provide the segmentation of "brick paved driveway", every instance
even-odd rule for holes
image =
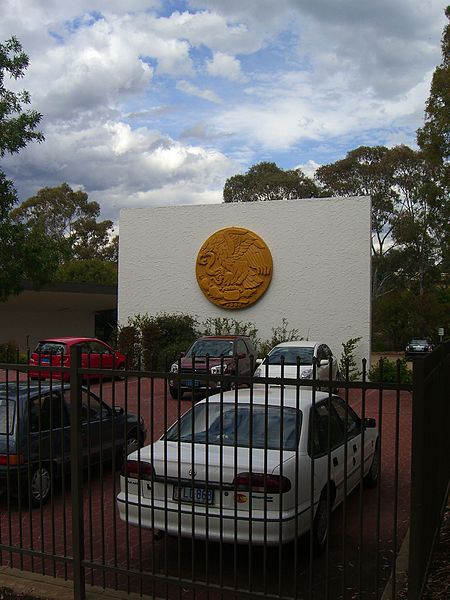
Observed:
[[[374,416],[381,425],[382,447],[381,481],[374,490],[355,490],[343,505],[333,513],[328,553],[310,562],[305,539],[279,548],[254,548],[165,537],[158,539],[151,531],[128,528],[118,518],[115,501],[118,490],[118,475],[108,467],[94,469],[86,475],[84,484],[85,536],[85,559],[92,567],[85,570],[88,583],[170,598],[241,598],[252,592],[272,594],[276,597],[321,598],[378,598],[390,573],[396,550],[401,544],[409,524],[411,403],[410,393],[384,392],[381,400],[377,391],[369,389],[363,402],[360,390],[350,390],[349,403],[360,413],[364,401],[366,416]],[[30,510],[5,496],[0,497],[0,543],[12,549],[0,551],[0,563],[56,576],[71,577],[70,557],[71,553],[71,501],[70,482],[57,490],[52,501],[42,509]],[[193,402],[188,396],[180,402],[170,399],[163,379],[134,379],[101,385],[103,399],[124,407],[130,412],[138,412],[144,417],[148,430],[147,443],[160,436]],[[226,594],[202,591],[203,584],[226,586],[231,591]],[[12,547],[26,550],[21,556]],[[124,574],[123,569],[131,569],[131,574]],[[193,580],[196,585],[196,592],[191,589]],[[91,387],[98,392],[97,384]]]

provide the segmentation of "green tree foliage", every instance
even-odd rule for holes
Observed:
[[[85,283],[95,283],[101,285],[117,285],[118,273],[117,264],[111,261],[102,260],[98,258],[93,258],[82,260],[72,260],[66,261],[58,267],[54,277],[54,281],[62,282]]]
[[[386,349],[403,350],[407,342],[414,336],[420,336],[436,338],[436,327],[444,327],[445,331],[450,331],[450,299],[447,294],[443,293],[438,294],[434,291],[421,296],[407,289],[403,289],[391,294],[386,294],[375,299],[372,312],[373,326],[372,342],[374,351],[382,351]]]
[[[117,242],[111,242],[110,237],[113,223],[109,220],[96,221],[100,214],[100,207],[97,202],[88,200],[88,194],[80,190],[74,191],[66,182],[59,186],[51,188],[46,187],[38,191],[36,195],[28,199],[12,212],[12,217],[19,222],[25,223],[31,228],[40,228],[50,237],[57,242],[69,258],[83,260],[94,258],[105,260],[114,260],[117,256]]]
[[[390,149],[383,147],[361,147],[349,152],[345,159],[320,167],[316,173],[316,180],[333,195],[342,196],[370,195],[372,199],[372,254],[373,258],[372,281],[372,298],[377,297],[400,287],[407,281],[420,295],[425,292],[427,283],[432,285],[438,275],[436,268],[442,249],[438,242],[442,225],[440,214],[442,207],[436,187],[430,180],[430,168],[423,153],[402,145]]]
[[[442,39],[442,63],[435,69],[432,80],[430,94],[425,107],[425,122],[423,127],[418,130],[417,135],[418,144],[429,162],[432,177],[431,181],[435,184],[433,192],[438,189],[442,205],[441,218],[441,237],[438,241],[442,248],[442,257],[441,268],[442,272],[447,274],[447,280],[450,273],[450,22],[444,29]],[[445,11],[446,16],[450,21],[450,6]]]
[[[5,74],[16,80],[23,77],[29,64],[29,57],[22,51],[22,47],[17,38],[13,37],[0,46],[0,157],[4,157],[6,153],[13,154],[24,148],[31,141],[43,141],[43,134],[35,130],[43,116],[35,110],[23,110],[23,105],[27,105],[31,102],[29,93],[25,90],[15,93],[5,88],[4,84]]]
[[[59,248],[47,237],[44,230],[39,227],[32,229],[25,224],[15,222],[11,216],[11,211],[17,202],[17,195],[13,182],[6,178],[4,171],[0,169],[0,301],[4,301],[12,294],[20,293],[24,279],[30,279],[36,288],[49,281],[60,260]],[[16,80],[23,77],[30,61],[23,51],[20,43],[14,36],[0,46],[0,159],[7,154],[17,153],[32,141],[43,141],[43,134],[36,129],[42,117],[37,111],[23,109],[30,103],[30,95],[25,91],[15,93],[5,88],[5,76]]]
[[[313,180],[306,176],[300,169],[286,170],[280,169],[274,162],[261,162],[249,168],[246,174],[238,174],[226,180],[223,192],[224,203],[235,202],[243,202],[264,201],[315,197],[319,195],[319,191]]]
[[[450,148],[450,22],[444,29],[441,43],[443,63],[436,67],[433,75],[429,97],[426,104],[424,126],[418,130],[417,135],[418,144],[432,162],[439,167],[445,166],[445,181],[447,185],[447,190],[450,183],[449,174]],[[446,7],[445,15],[450,21],[450,6]]]

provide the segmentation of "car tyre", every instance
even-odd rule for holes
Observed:
[[[32,467],[28,491],[31,506],[38,507],[46,503],[49,499],[52,492],[53,476],[52,468],[46,464],[37,464]]]
[[[378,482],[379,474],[380,460],[378,448],[378,442],[375,447],[375,451],[373,457],[371,466],[368,472],[364,478],[364,487],[369,488],[375,488]]]
[[[329,524],[329,519],[327,501],[327,491],[325,488],[321,494],[314,519],[312,533],[312,543],[314,555],[319,555],[325,550],[328,536]]]

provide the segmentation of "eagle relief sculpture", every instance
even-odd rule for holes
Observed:
[[[236,227],[232,227],[219,230],[210,236],[201,247],[197,257],[196,266],[196,275],[198,283],[206,297],[215,304],[226,308],[243,308],[253,303],[263,295],[271,281],[273,266],[271,253],[262,239],[256,234],[248,229]]]

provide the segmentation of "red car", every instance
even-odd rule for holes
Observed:
[[[76,337],[62,337],[60,338],[51,338],[40,340],[30,358],[29,365],[45,365],[70,367],[70,353],[72,345],[81,347],[81,360],[82,368],[105,369],[125,369],[126,359],[125,355],[113,349],[106,343],[96,338]],[[45,370],[30,371],[30,377],[35,378],[50,378],[50,372]],[[60,379],[62,374],[57,371],[53,371],[53,378]],[[69,380],[69,373],[64,373],[64,380]]]

